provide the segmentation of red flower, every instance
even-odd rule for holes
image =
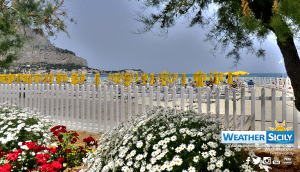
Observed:
[[[37,154],[36,157],[38,159],[45,157],[48,161],[49,157],[50,159],[50,155],[46,154]]]
[[[35,150],[36,148],[36,144],[33,142],[26,142],[24,143],[23,141],[23,145],[28,145],[26,146],[30,149],[28,150]]]
[[[76,143],[77,139],[78,138],[70,138],[72,144]]]
[[[16,153],[19,155],[23,154],[22,153],[22,150],[20,149],[18,149],[13,152]]]
[[[47,159],[44,157],[39,159],[36,161],[36,163],[41,164],[46,164],[47,163]]]
[[[43,172],[52,171],[54,170],[53,166],[50,164],[44,164],[40,166],[39,169],[39,170]]]
[[[65,151],[68,155],[68,153],[72,153],[71,149],[67,149],[69,148],[65,149]]]
[[[50,153],[53,154],[57,152],[59,150],[56,148],[50,148]]]
[[[7,159],[7,160],[11,161],[15,161],[18,157],[18,153],[9,153]]]
[[[58,162],[63,163],[65,162],[65,158],[61,157],[60,156],[57,160]]]
[[[53,161],[52,163],[52,167],[56,170],[60,170],[62,168],[62,164],[58,161]]]
[[[43,150],[47,150],[47,147],[46,147],[42,145],[39,145],[35,147],[35,152],[41,152]]]
[[[9,164],[6,164],[2,166],[0,166],[0,171],[3,172],[10,172],[11,170],[11,164],[7,163]]]
[[[28,172],[34,171],[39,169],[35,168],[32,168],[34,169],[29,169]]]
[[[96,140],[92,137],[88,137],[88,138],[83,139],[83,143],[84,141],[87,145],[88,146],[94,146],[92,145],[98,146],[97,141],[94,141]]]
[[[53,132],[60,129],[66,129],[66,126],[60,125],[54,127],[49,131]]]

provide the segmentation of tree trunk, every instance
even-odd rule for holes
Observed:
[[[280,49],[284,59],[285,66],[287,73],[288,76],[290,77],[292,86],[294,91],[295,101],[295,105],[298,111],[300,111],[300,62],[299,55],[298,55],[296,47],[294,43],[293,37],[289,37],[284,41],[280,41],[277,37],[277,43]]]

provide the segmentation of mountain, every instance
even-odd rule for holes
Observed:
[[[66,49],[62,49],[55,46],[51,44],[51,42],[42,35],[37,33],[32,29],[26,29],[26,36],[30,36],[30,40],[26,41],[20,52],[19,58],[16,62],[17,65],[28,64],[40,63],[55,64],[71,64],[78,65],[86,67],[88,66],[87,60],[81,57],[75,56],[77,55],[73,52]]]

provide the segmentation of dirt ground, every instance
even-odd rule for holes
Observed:
[[[290,158],[292,162],[289,166],[289,164],[283,164],[281,163],[278,165],[271,164],[270,167],[273,168],[269,171],[272,172],[300,172],[300,149],[296,149],[296,150],[290,152],[278,151],[266,151],[263,149],[257,149],[254,151],[256,155],[262,158],[265,157],[271,157],[272,162],[273,161],[275,157],[279,159],[280,162],[284,162],[285,160],[285,158]],[[77,131],[77,132],[79,135],[79,139],[76,144],[77,145],[82,144],[80,145],[85,145],[85,144],[82,140],[90,136],[97,140],[99,139],[100,135],[99,133],[95,133],[83,131]],[[63,172],[77,172],[84,167],[75,167],[77,168],[69,169],[68,169]]]

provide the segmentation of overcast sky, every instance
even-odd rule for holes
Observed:
[[[192,28],[188,28],[183,17],[175,26],[169,29],[169,33],[167,37],[157,37],[151,32],[143,34],[133,34],[132,32],[144,26],[133,19],[135,13],[140,10],[141,1],[133,0],[65,0],[64,6],[68,11],[69,16],[77,19],[77,24],[69,23],[67,29],[71,37],[70,40],[65,33],[59,33],[57,39],[51,41],[57,47],[73,51],[78,56],[86,59],[89,67],[104,70],[141,69],[148,73],[152,72],[156,73],[165,70],[168,72],[178,72],[193,73],[201,70],[204,72],[215,71],[215,70],[224,72],[240,70],[246,71],[252,73],[280,73],[285,72],[284,65],[277,63],[283,58],[274,38],[271,36],[264,42],[262,46],[266,51],[266,61],[262,59],[250,54],[241,53],[242,59],[237,68],[231,69],[233,59],[225,59],[226,53],[221,54],[217,52],[214,57],[209,51],[214,47],[208,42],[204,42],[205,34],[208,30],[202,30],[198,25]],[[259,43],[256,43],[256,48],[259,48]]]

